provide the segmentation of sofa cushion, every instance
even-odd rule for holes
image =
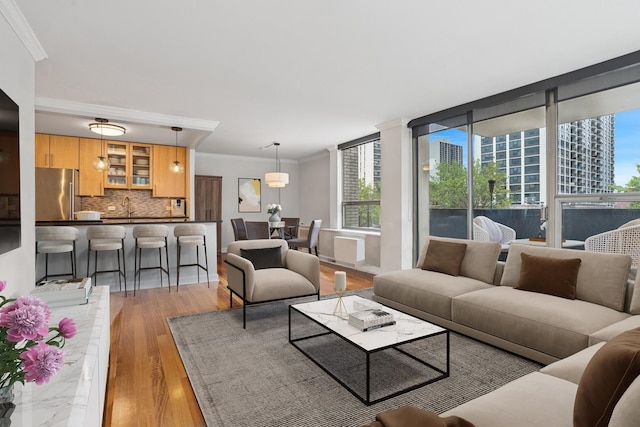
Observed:
[[[489,288],[459,295],[452,299],[452,321],[523,346],[528,347],[558,358],[566,357],[586,348],[590,334],[618,321],[625,319],[628,314],[585,301],[561,298],[545,294],[521,291],[505,286],[496,286]]]
[[[247,249],[241,248],[240,251],[241,256],[251,261],[255,269],[282,268],[283,266],[281,252],[281,246],[266,248]]]
[[[570,381],[577,385],[579,384],[582,375],[587,365],[593,356],[605,343],[600,343],[586,348],[570,356],[548,365],[542,368],[540,372]]]
[[[460,273],[460,266],[465,255],[467,246],[465,243],[449,242],[436,240],[432,240],[427,249],[425,259],[422,265],[422,269],[439,272],[453,276],[458,276]]]
[[[418,269],[409,269],[378,274],[373,278],[374,294],[382,297],[449,320],[451,319],[451,298],[467,292],[494,287],[481,281],[463,276],[454,277],[440,273]]]
[[[441,414],[443,416],[457,415],[472,423],[477,427],[544,427],[572,426],[572,411],[575,393],[577,385],[567,381],[537,372],[534,372],[511,382],[491,392],[463,404]]]
[[[561,259],[550,257],[542,257],[521,253],[521,267],[519,279],[515,286],[516,289],[544,293],[570,299],[575,299],[576,293],[576,281],[581,261],[579,258],[573,259]]]
[[[608,427],[637,427],[640,416],[640,405],[637,404],[640,402],[640,375],[631,384],[619,400],[613,411]]]
[[[626,332],[616,337],[602,346],[591,359],[581,378],[576,395],[574,409],[574,427],[590,427],[607,426],[615,406],[628,387],[640,373],[640,327]]]
[[[622,320],[605,327],[591,334],[589,338],[589,345],[593,345],[599,343],[609,341],[624,332],[640,327],[640,316],[636,315],[634,316],[630,316]]]
[[[496,242],[489,242],[428,236],[425,240],[425,243],[421,249],[420,256],[416,265],[421,266],[423,265],[430,240],[448,241],[450,242],[465,243],[467,246],[465,256],[461,264],[460,271],[460,275],[471,278],[476,279],[489,284],[493,283],[497,260],[501,250],[501,245]]]
[[[581,266],[578,272],[576,287],[576,299],[587,301],[617,310],[622,311],[624,306],[628,273],[632,259],[627,255],[590,252],[576,250],[542,247],[520,244],[511,244],[500,284],[504,286],[515,286],[519,278],[521,266],[521,253],[546,257],[554,257],[562,259],[575,258],[581,258]]]

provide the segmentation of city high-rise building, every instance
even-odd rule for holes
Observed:
[[[452,143],[448,139],[442,138],[437,138],[429,142],[429,165],[431,170],[436,170],[437,164],[439,163],[452,164],[456,163],[461,164],[463,163],[463,147]]]
[[[586,194],[611,192],[614,181],[614,115],[608,115],[565,123],[558,126],[558,153],[557,157],[558,171],[557,183],[559,194]],[[534,204],[545,203],[546,169],[546,147],[545,128],[538,128],[492,137],[479,136],[479,151],[475,151],[475,157],[480,159],[482,165],[495,162],[499,170],[506,174],[509,194],[512,204]]]

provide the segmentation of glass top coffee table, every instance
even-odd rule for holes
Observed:
[[[365,404],[371,405],[421,387],[449,376],[449,366],[450,344],[449,331],[420,319],[385,306],[380,305],[383,310],[393,313],[396,324],[364,332],[349,325],[348,320],[332,315],[338,299],[334,298],[289,306],[289,342]],[[360,296],[343,297],[348,312],[354,312],[353,304]]]

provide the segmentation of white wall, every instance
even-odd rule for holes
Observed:
[[[300,191],[299,202],[300,221],[305,226],[309,226],[314,219],[322,219],[322,228],[326,228],[330,227],[331,210],[330,187],[331,183],[330,176],[330,156],[328,151],[324,151],[316,156],[300,161],[299,167],[300,171],[299,182]]]
[[[222,176],[222,207],[221,248],[222,252],[226,252],[227,244],[234,240],[230,219],[240,217],[250,221],[266,221],[269,216],[267,212],[267,204],[278,203],[278,191],[280,191],[280,204],[284,207],[280,217],[302,217],[299,207],[299,189],[301,188],[298,163],[281,159],[281,171],[289,173],[289,184],[280,190],[268,187],[264,181],[264,173],[273,171],[276,159],[243,157],[205,153],[195,153],[195,175]],[[261,213],[238,213],[238,178],[258,178],[262,180],[261,187]],[[198,202],[194,201],[192,207]]]
[[[8,286],[2,295],[11,297],[27,294],[33,289],[35,281],[35,207],[34,150],[35,118],[34,109],[35,87],[35,63],[33,58],[16,35],[5,19],[0,19],[0,69],[0,88],[15,102],[19,105],[20,113],[20,145],[21,195],[21,230],[22,238],[21,247],[7,253],[0,255],[0,280],[6,280]]]

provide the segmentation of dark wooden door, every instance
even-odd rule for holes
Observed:
[[[217,253],[221,252],[222,201],[222,177],[216,176],[195,175],[195,221],[219,221],[217,224]]]

